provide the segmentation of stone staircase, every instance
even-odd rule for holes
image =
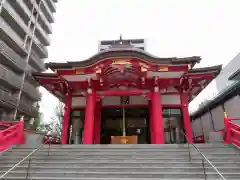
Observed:
[[[45,145],[33,155],[30,161],[26,160],[4,178],[10,180],[21,180],[25,179],[40,180],[117,180],[121,179],[128,180],[132,179],[143,180],[151,179],[152,180],[163,179],[167,180],[180,179],[197,180],[204,179],[204,170],[201,155],[190,145],[191,162],[189,159],[188,144],[176,145],[164,144],[166,145],[50,145]],[[204,154],[218,169],[223,174],[226,179],[240,179],[240,150],[233,147],[229,147],[222,144],[197,144],[197,146]],[[34,150],[34,148],[30,148],[25,145],[22,145],[9,150],[0,156],[0,175],[5,172],[24,157]],[[207,179],[215,180],[220,178],[212,167],[205,161],[204,165],[207,176]]]

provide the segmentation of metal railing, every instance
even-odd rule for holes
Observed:
[[[30,167],[32,158],[32,154],[33,155],[42,148],[45,144],[44,142],[41,146],[35,149],[22,159],[7,171],[4,174],[0,175],[0,180],[1,180],[7,176],[10,172],[16,168],[23,162],[29,158],[28,166],[27,169],[26,174],[26,178],[24,179],[28,179],[28,174],[29,176]],[[50,151],[51,141],[52,140],[48,141],[49,147],[48,152],[48,156],[50,155]]]
[[[199,149],[200,148],[198,148],[193,144],[188,142],[188,138],[184,132],[181,133],[185,136],[185,137],[187,141],[188,145],[189,159],[190,162],[192,158],[191,159],[191,154],[189,145],[192,145],[202,157],[202,163],[204,174],[204,176],[205,180],[207,180],[206,169],[205,171],[204,159],[208,164],[212,165],[211,166],[217,173],[221,178],[221,179],[226,180],[227,180],[222,174],[211,162]]]

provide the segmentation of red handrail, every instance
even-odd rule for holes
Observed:
[[[224,120],[225,125],[226,129],[225,143],[228,144],[234,144],[238,146],[239,148],[240,146],[240,125],[237,124],[232,121],[239,120],[240,120],[240,118],[233,118],[225,117]]]
[[[5,150],[14,145],[20,144],[24,144],[24,121],[19,121],[15,122],[1,122],[0,125],[7,127],[7,129],[1,130],[0,131],[0,152],[1,152]]]

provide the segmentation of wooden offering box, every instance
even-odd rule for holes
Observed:
[[[137,144],[138,142],[137,136],[112,136],[111,139],[111,144]]]

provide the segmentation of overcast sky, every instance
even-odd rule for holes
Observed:
[[[46,61],[56,62],[75,61],[80,61],[85,59],[94,54],[98,51],[98,40],[107,40],[118,39],[120,34],[125,38],[145,38],[147,44],[146,48],[148,52],[161,57],[171,57],[175,56],[179,57],[188,56],[201,56],[203,61],[195,67],[209,66],[220,64],[226,65],[239,51],[240,43],[240,13],[239,8],[240,4],[240,0],[141,0],[59,0],[57,7],[57,12],[55,15],[55,22],[53,25],[53,34],[51,37],[52,42],[49,48],[49,57]],[[44,120],[49,121],[54,114],[53,109],[58,101],[51,95],[42,89],[43,95],[41,106],[41,110],[44,114]],[[214,90],[214,82],[211,87],[206,90],[205,94],[195,99],[196,101],[191,104],[193,109],[196,105],[203,96],[206,96]]]

